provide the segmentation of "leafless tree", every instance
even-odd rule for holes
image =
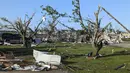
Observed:
[[[93,55],[96,56],[98,56],[99,55],[99,51],[102,49],[103,45],[102,41],[104,40],[102,37],[103,34],[111,24],[111,22],[109,23],[103,28],[100,27],[101,25],[102,18],[99,18],[99,15],[101,11],[101,7],[99,6],[97,11],[94,13],[96,20],[95,21],[89,20],[88,19],[88,24],[89,22],[92,27],[93,25],[93,28],[91,28],[93,32],[92,35],[92,45],[95,50]]]
[[[57,24],[61,21],[59,20],[62,16],[63,17],[67,14],[65,13],[60,13],[52,7],[50,6],[43,7],[43,5],[41,7],[42,9],[42,13],[45,13],[47,15],[48,19],[47,23],[46,24],[48,25],[47,29],[48,27],[48,31],[46,32],[48,32],[47,36],[47,40],[51,38],[52,35],[53,37],[54,32],[58,29],[56,28]]]
[[[17,30],[15,31],[22,37],[23,45],[24,47],[29,48],[31,47],[32,39],[37,33],[39,26],[42,24],[43,20],[40,21],[34,30],[30,28],[30,26],[28,25],[30,25],[33,18],[35,14],[34,12],[30,18],[28,15],[25,15],[25,17],[24,21],[20,18],[16,18],[18,19],[13,22],[8,20],[7,18],[3,17],[0,19],[3,21],[9,23],[10,27],[7,27],[9,25],[1,25],[6,27],[4,28],[6,28]]]

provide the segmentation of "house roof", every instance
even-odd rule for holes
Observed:
[[[14,29],[2,28],[1,27],[0,31],[16,31]]]

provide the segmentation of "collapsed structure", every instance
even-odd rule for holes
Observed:
[[[109,33],[104,33],[102,37],[108,44],[116,43],[120,43],[123,42],[122,39],[122,34]]]

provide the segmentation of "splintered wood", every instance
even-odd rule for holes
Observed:
[[[1,51],[0,52],[0,62],[11,62],[16,61],[14,62],[18,61],[22,61],[19,59],[15,59],[15,58],[12,52],[9,52],[5,53]]]

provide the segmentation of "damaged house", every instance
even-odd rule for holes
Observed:
[[[4,29],[6,28],[2,29],[4,28],[0,29],[0,37],[1,39],[0,40],[4,42],[7,42],[13,44],[18,44],[22,43],[22,40],[19,34],[16,34],[18,33],[14,30],[10,29]]]

